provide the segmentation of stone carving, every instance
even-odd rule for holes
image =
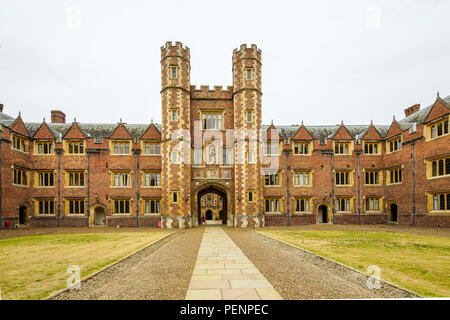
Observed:
[[[209,158],[209,163],[207,164],[216,164],[216,154],[215,149],[213,146],[211,149],[210,147]]]

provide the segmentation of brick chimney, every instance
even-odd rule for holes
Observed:
[[[0,104],[0,112],[3,112],[3,109],[4,105],[2,104]]]
[[[65,123],[66,121],[66,114],[59,110],[51,110],[51,123]]]
[[[407,108],[404,110],[405,114],[405,117],[407,117],[419,111],[420,107],[420,104],[416,104],[412,106]]]

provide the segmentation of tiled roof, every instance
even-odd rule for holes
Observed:
[[[78,123],[79,127],[85,132],[88,137],[94,137],[96,142],[101,142],[102,139],[110,136],[114,131],[118,124],[84,123]],[[397,121],[403,131],[412,127],[414,122],[420,123],[424,122],[432,108],[432,104],[407,117]],[[305,126],[313,138],[322,140],[333,137],[339,128],[339,125],[319,126]],[[301,125],[275,125],[282,139],[292,138],[296,133]],[[143,135],[150,124],[128,124],[124,123],[124,125],[134,139],[139,138]],[[53,123],[48,123],[48,127],[58,139],[66,134],[66,133],[72,125],[72,123],[59,124]],[[362,137],[371,125],[344,125],[354,139],[357,136]],[[14,122],[14,118],[4,113],[0,112],[0,123],[6,126],[10,126]],[[32,137],[42,123],[33,122],[29,122],[24,124]],[[389,129],[390,125],[374,125],[382,137],[385,137]],[[450,106],[450,95],[442,99]],[[161,124],[155,124],[156,128],[161,132]],[[261,129],[267,130],[270,125],[263,125]]]

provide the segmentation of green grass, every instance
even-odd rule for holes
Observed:
[[[81,279],[158,240],[172,232],[150,231],[148,232],[127,232],[76,234],[66,234],[38,235],[0,239],[0,287],[2,299],[43,299],[55,291],[66,288],[66,279],[70,276],[66,273],[68,266],[77,265],[81,270]]]
[[[371,231],[350,231],[310,230],[261,230],[260,233],[279,239],[291,244],[366,273],[368,265],[378,265],[381,269],[381,279],[399,286],[425,297],[450,297],[450,239],[443,237],[428,236],[397,232]]]

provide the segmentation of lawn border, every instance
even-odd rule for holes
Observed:
[[[109,268],[110,268],[117,264],[138,253],[159,242],[171,236],[175,235],[178,231],[172,231],[167,235],[147,245],[142,248],[136,250],[124,257],[110,264],[91,274],[85,277],[80,280],[80,284],[88,280],[93,277]],[[71,290],[68,288],[64,288],[52,293],[49,295],[39,300],[49,300],[58,295],[66,291]]]
[[[358,270],[351,267],[330,259],[314,253],[308,250],[301,248],[282,240],[273,237],[260,232],[261,231],[254,231],[257,233],[270,239],[283,243],[303,252],[309,255],[311,255],[325,261],[329,263],[335,264],[341,267],[360,274],[367,278],[371,277],[361,271]],[[424,298],[416,293],[408,290],[397,285],[391,283],[384,280],[380,279],[380,282],[386,285],[405,292],[406,293],[415,296],[415,298]],[[407,299],[411,299],[409,298],[404,298]]]

